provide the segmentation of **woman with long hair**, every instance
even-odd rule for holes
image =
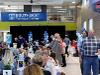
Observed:
[[[24,70],[24,75],[43,75],[43,72],[39,65],[35,64],[31,64],[33,65],[27,66]]]

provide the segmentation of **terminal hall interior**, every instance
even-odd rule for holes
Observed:
[[[100,25],[99,27],[100,21],[100,0],[0,0],[0,75],[99,75],[100,71],[100,65],[99,67],[100,61]]]

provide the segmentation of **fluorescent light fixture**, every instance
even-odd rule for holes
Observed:
[[[7,8],[9,6],[5,6],[4,5],[0,6],[0,8]]]
[[[65,11],[57,11],[60,12],[67,12]]]
[[[53,8],[63,8],[60,6],[56,6]]]
[[[72,2],[74,4],[77,2]]]
[[[66,9],[58,9],[61,10],[68,10]]]
[[[0,5],[0,8],[7,9],[11,9],[9,10],[14,9],[24,9],[23,6],[10,6],[10,7],[7,5]]]

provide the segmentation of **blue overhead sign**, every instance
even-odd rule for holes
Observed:
[[[47,14],[44,12],[1,12],[1,21],[21,21],[19,22],[24,21],[46,21],[47,19]]]

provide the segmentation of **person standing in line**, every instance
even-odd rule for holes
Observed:
[[[83,31],[82,34],[82,35],[78,33],[76,34],[78,38],[77,43],[77,47],[79,55],[79,60],[80,64],[81,74],[83,75],[83,57],[81,53],[80,52],[83,39],[84,39],[88,36],[88,32],[87,31]]]
[[[61,45],[60,41],[61,43],[61,37],[59,33],[55,33],[54,36],[54,38],[51,42],[49,46],[50,46],[52,51],[56,53],[56,58],[59,62],[62,66],[62,61],[61,52],[62,48]]]
[[[68,35],[65,35],[64,42],[66,43],[65,54],[67,54],[67,58],[69,56],[68,49],[69,46],[71,42],[69,38],[68,39]]]
[[[18,44],[17,45],[17,48],[20,48],[21,46],[21,44],[18,38],[16,36],[14,39],[14,43]]]
[[[20,44],[22,45],[26,44],[26,39],[21,35],[19,35],[18,38]]]
[[[66,65],[66,59],[65,52],[66,44],[62,38],[61,44],[62,50],[61,50],[62,62],[62,67],[65,67]]]
[[[96,54],[100,53],[100,39],[98,39],[95,35],[94,37],[94,32],[93,31],[89,31],[88,35],[89,36],[85,38],[82,42],[82,48],[81,46],[82,50],[81,50],[83,57],[83,75],[91,75],[91,68],[93,72],[93,75],[98,75],[99,71],[99,62],[98,55]]]

